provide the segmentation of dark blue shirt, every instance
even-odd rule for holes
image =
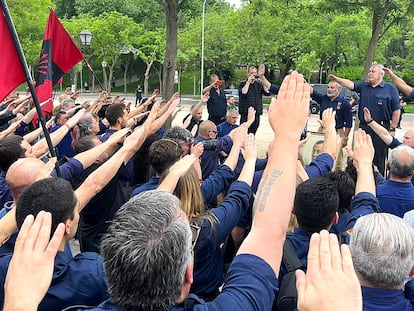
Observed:
[[[379,202],[380,207],[382,212],[389,213],[398,216],[402,218],[406,212],[414,209],[414,187],[411,182],[405,183],[388,180],[386,182],[378,186],[376,192],[376,196]]]
[[[217,132],[218,130],[217,137],[224,137],[224,136],[229,134],[232,130],[238,127],[239,125],[236,124],[232,125],[226,121],[221,123],[217,126]]]
[[[72,130],[69,130],[68,133],[67,133],[56,147],[57,151],[57,156],[59,160],[65,156],[70,157],[74,156],[74,150],[72,146]],[[62,125],[56,124],[55,126],[51,128],[50,133],[52,133],[58,130]]]
[[[336,129],[344,128],[352,128],[352,108],[348,101],[343,97],[341,95],[336,98],[332,101],[327,95],[323,95],[315,91],[310,95],[315,101],[319,103],[320,107],[320,119],[322,119],[322,112],[328,108],[332,108],[336,113],[335,120],[336,118]]]
[[[245,212],[247,211],[252,193],[251,188],[247,183],[240,181],[234,181],[231,185],[227,194],[223,202],[219,204],[217,208],[210,210],[215,219],[212,221],[205,217],[200,224],[201,228],[200,235],[194,250],[194,280],[190,292],[198,295],[209,296],[216,292],[223,282],[223,277],[224,263],[222,253],[222,245]]]
[[[229,310],[248,311],[257,311],[270,310],[272,304],[277,290],[278,284],[277,278],[272,269],[264,260],[256,256],[248,254],[242,254],[235,257],[229,269],[221,294],[214,300],[207,303],[193,295],[187,297],[194,299],[196,302],[192,310],[197,311]],[[104,310],[109,311],[126,311],[115,305],[113,301],[109,299],[93,310],[94,311]],[[168,308],[167,311],[182,311],[186,309],[181,305],[176,305]],[[77,308],[72,310],[86,310]]]
[[[400,104],[398,91],[395,85],[383,81],[379,85],[374,88],[367,82],[354,82],[354,91],[360,93],[360,99],[359,110],[358,114],[361,124],[365,124],[364,117],[363,108],[366,107],[370,110],[372,118],[379,123],[383,121],[388,122],[392,119],[392,115],[393,111],[400,110],[401,107]]]
[[[232,147],[233,143],[231,138],[227,135],[217,139],[216,150],[204,150],[204,151],[200,159],[202,172],[202,180],[205,180],[219,165],[219,161],[220,151],[223,151],[228,154]],[[195,139],[196,143],[207,140],[206,139],[198,135]]]
[[[409,300],[405,299],[403,290],[396,290],[384,289],[372,288],[361,286],[363,299],[363,311],[410,311],[414,310],[413,306]]]
[[[153,176],[148,182],[141,185],[135,188],[132,192],[130,198],[131,198],[145,191],[155,190],[158,187],[160,178],[158,177]]]
[[[98,305],[105,300],[109,298],[103,268],[102,257],[95,253],[81,253],[74,257],[66,252],[59,251],[56,256],[55,261],[54,271],[51,284],[45,296],[39,306],[38,310],[43,311],[60,310],[70,306],[78,304],[91,306]],[[7,271],[12,255],[12,254],[0,256],[0,284],[4,284]],[[4,304],[4,289],[1,285],[0,294],[0,305]]]
[[[210,93],[210,96],[207,102],[207,108],[209,115],[209,116],[216,117],[220,117],[224,118],[226,116],[227,108],[227,102],[225,94],[222,88],[218,89],[220,93],[219,95],[217,91],[215,88],[212,88],[209,93]]]
[[[5,203],[13,200],[13,197],[11,192],[6,182],[6,177],[5,179],[6,173],[7,172],[1,171],[0,174],[0,206],[4,206]]]

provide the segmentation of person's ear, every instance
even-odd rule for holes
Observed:
[[[71,231],[71,228],[72,220],[68,219],[69,220],[66,220],[64,224],[65,224],[65,235],[70,235]]]
[[[339,216],[338,212],[336,212],[333,218],[332,223],[333,224],[337,224],[339,220]]]

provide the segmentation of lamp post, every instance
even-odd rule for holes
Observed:
[[[202,30],[201,55],[201,69],[200,94],[202,95],[204,75],[204,44],[205,18],[205,11],[206,1],[208,0],[204,0],[203,2],[202,13]]]
[[[108,65],[109,64],[105,61],[102,61],[101,65],[102,65],[103,72],[104,86],[104,90],[106,91],[108,90],[107,77],[106,72],[106,68]]]
[[[93,36],[93,34],[86,28],[84,28],[79,34],[79,36],[81,44],[81,51],[85,53],[86,51],[90,46],[92,42]],[[81,72],[80,76],[81,80],[81,90],[84,85],[83,84],[83,65],[81,68]],[[85,86],[85,91],[87,91],[86,88]]]

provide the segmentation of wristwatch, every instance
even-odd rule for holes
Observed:
[[[397,130],[395,128],[391,127],[390,126],[389,132],[394,132]]]

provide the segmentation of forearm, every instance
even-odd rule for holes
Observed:
[[[243,181],[247,183],[247,184],[251,186],[253,181],[253,177],[255,172],[255,169],[256,159],[247,159],[244,164],[241,172],[238,178],[239,181]]]
[[[334,159],[336,158],[337,140],[337,136],[335,128],[333,126],[325,129],[324,142],[322,150],[323,153],[327,153],[331,155]]]
[[[233,145],[224,163],[224,165],[228,166],[232,171],[234,171],[237,165],[239,157],[241,146],[239,145],[233,144]]]
[[[77,197],[79,201],[79,213],[96,194],[100,192],[115,175],[128,156],[129,152],[121,148],[121,149],[91,174],[88,177],[85,181],[75,192]]]
[[[213,87],[215,85],[209,85],[202,90],[202,94],[206,94],[205,93],[210,91]]]
[[[358,169],[356,186],[355,191],[355,195],[361,192],[368,192],[374,195],[375,196],[376,195],[375,180],[372,168],[372,163],[359,163],[359,167]]]
[[[412,92],[412,87],[409,86],[404,80],[397,76],[393,73],[390,73],[389,75],[392,81],[397,87],[397,88],[401,90],[405,95],[410,96]]]
[[[392,135],[389,134],[388,130],[379,124],[374,120],[369,123],[368,124],[369,127],[382,139],[384,143],[388,145],[392,142],[393,138]]]
[[[246,82],[242,89],[242,94],[247,94],[249,89],[250,82],[248,81],[246,81]]]
[[[392,116],[392,118],[391,122],[390,127],[395,129],[396,128],[397,128],[398,123],[401,111],[400,109],[393,111]]]
[[[68,132],[69,130],[69,126],[64,125],[59,128],[59,129],[52,133],[50,135],[53,147],[55,147],[63,138]],[[48,147],[47,142],[45,138],[42,138],[41,140],[36,143],[33,147],[33,151],[37,158],[43,155],[48,151]]]
[[[266,92],[269,92],[271,85],[271,84],[264,75],[260,77],[260,79]]]
[[[27,134],[22,137],[26,140],[26,141],[30,143],[34,141],[43,131],[43,129],[42,127],[38,127],[38,128]]]
[[[354,88],[354,85],[353,81],[352,81],[348,79],[341,78],[337,78],[337,80],[336,81],[341,85],[351,90],[355,89]]]
[[[157,190],[161,191],[165,191],[171,193],[173,193],[175,189],[177,184],[180,177],[179,175],[173,173],[169,173],[162,182],[157,188]]]
[[[97,145],[93,148],[86,151],[80,153],[75,156],[74,158],[81,162],[84,169],[85,169],[91,165],[96,162],[96,161],[101,155],[109,150],[113,150],[115,149],[117,145],[109,140],[107,140],[107,141],[101,144]]]
[[[4,217],[0,219],[0,247],[5,243],[3,242],[7,241],[12,234],[17,228],[16,217],[16,212],[15,208],[12,208]]]

